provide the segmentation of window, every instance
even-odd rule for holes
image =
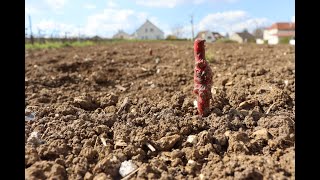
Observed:
[[[160,39],[160,37],[158,36],[155,37],[158,39]]]
[[[148,29],[146,27],[145,32],[148,32]]]
[[[211,36],[208,36],[207,39],[211,39]]]
[[[150,32],[153,32],[153,28],[152,29],[151,27]]]

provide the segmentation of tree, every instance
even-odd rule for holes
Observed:
[[[245,28],[243,31],[244,33],[248,33],[248,29]]]
[[[262,39],[263,37],[263,29],[265,28],[260,27],[258,28],[256,28],[253,32],[254,37],[257,38]]]
[[[166,40],[176,40],[178,38],[174,35],[168,35],[166,38]]]
[[[182,38],[183,37],[185,33],[183,29],[183,26],[179,25],[181,24],[177,24],[175,25],[171,28],[172,34],[172,35],[177,37],[178,38]]]

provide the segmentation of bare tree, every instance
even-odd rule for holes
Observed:
[[[253,34],[256,39],[257,38],[262,39],[263,37],[263,29],[265,28],[259,27],[257,28],[253,31]]]
[[[175,25],[171,28],[172,34],[173,35],[177,37],[178,38],[182,38],[185,33],[183,29],[183,26],[179,25],[181,24],[177,24]]]

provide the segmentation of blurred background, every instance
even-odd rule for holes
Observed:
[[[130,40],[192,40],[197,37],[203,38],[210,42],[226,40],[235,41],[240,43],[247,42],[254,42],[259,44],[266,43],[270,44],[287,43],[294,44],[295,32],[295,0],[283,0],[279,1],[275,0],[264,1],[252,0],[138,0],[93,0],[89,1],[83,0],[25,0],[25,43],[45,43],[51,41],[68,41],[72,42],[76,41],[80,42],[89,40],[94,41],[108,41],[117,39]]]

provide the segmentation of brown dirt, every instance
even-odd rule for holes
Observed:
[[[207,52],[214,53],[214,59],[210,63],[213,73],[213,92],[212,111],[208,117],[200,118],[193,104],[195,97],[192,93],[193,87],[193,44],[189,42],[142,42],[138,43],[118,43],[88,47],[74,48],[70,47],[54,50],[26,51],[25,88],[27,114],[31,112],[35,113],[35,120],[25,121],[25,163],[26,179],[120,179],[119,169],[122,161],[131,160],[140,168],[130,179],[295,179],[295,52],[294,47],[286,45],[273,46],[249,44],[207,44]],[[152,152],[147,143],[151,144],[157,150]],[[30,137],[32,132],[38,132],[37,136]],[[192,140],[187,141],[189,135],[194,135]],[[106,139],[104,145],[100,138]],[[149,54],[151,48],[153,53]]]

